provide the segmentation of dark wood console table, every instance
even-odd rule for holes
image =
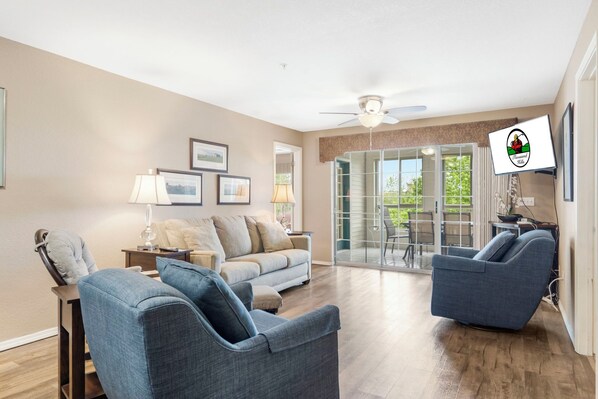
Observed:
[[[558,250],[558,239],[559,233],[557,224],[541,222],[532,224],[533,223],[514,223],[492,222],[492,236],[494,237],[499,233],[507,230],[512,232],[517,236],[529,231],[537,229],[549,231],[555,240],[555,251],[553,257],[553,263],[549,282],[550,282],[559,277]],[[552,284],[551,292],[552,296],[551,298],[554,304],[558,303],[558,284]],[[547,287],[545,294],[547,296],[550,294]]]
[[[181,260],[188,262],[190,262],[190,255],[193,250],[187,249],[180,249],[175,252],[169,251],[165,251],[158,249],[150,251],[146,250],[128,249],[124,249],[121,251],[125,253],[125,267],[137,266],[141,266],[143,271],[152,271],[156,270],[156,257],[163,257]]]

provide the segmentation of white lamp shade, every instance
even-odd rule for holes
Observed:
[[[296,202],[294,196],[291,184],[275,184],[273,196],[271,202],[274,203],[290,203],[294,204]]]
[[[374,128],[381,124],[385,116],[383,113],[376,113],[372,114],[366,113],[358,116],[358,118],[360,122],[364,127],[369,128]]]
[[[165,180],[163,176],[149,174],[147,175],[136,175],[135,184],[128,203],[147,204],[171,205],[171,203],[166,188]]]

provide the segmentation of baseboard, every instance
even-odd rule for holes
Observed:
[[[565,325],[567,331],[570,338],[572,344],[574,344],[574,331],[573,327],[570,323],[570,320],[565,310],[561,305],[561,302],[558,302],[558,307]]]
[[[45,330],[19,337],[0,342],[0,352],[14,348],[40,340],[51,337],[57,335],[57,328],[53,327]]]
[[[326,261],[312,260],[312,264],[322,265],[327,266],[331,266],[334,264],[331,262]]]

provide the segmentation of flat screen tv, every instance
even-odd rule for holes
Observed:
[[[557,165],[552,138],[549,115],[541,117],[517,124],[511,127],[489,133],[489,139],[494,170],[495,175],[543,170],[555,169]]]

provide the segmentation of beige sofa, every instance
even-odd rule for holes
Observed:
[[[232,285],[246,280],[253,285],[267,285],[279,291],[303,283],[308,283],[311,277],[311,238],[306,236],[287,236],[280,225],[272,220],[271,216],[214,216],[210,218],[171,219],[155,223],[158,245],[192,249],[191,258],[192,263],[212,269],[219,273],[228,284]]]

